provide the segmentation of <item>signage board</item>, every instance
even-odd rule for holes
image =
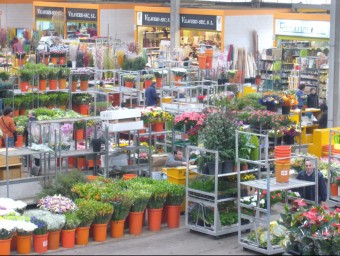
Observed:
[[[328,21],[320,21],[298,20],[292,20],[276,19],[275,22],[275,34],[278,35],[294,36],[301,37],[324,38],[330,38],[330,22]]]
[[[88,9],[70,8],[66,8],[66,17],[67,21],[88,21],[97,22],[97,9]]]

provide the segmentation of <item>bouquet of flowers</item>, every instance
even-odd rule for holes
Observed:
[[[271,94],[266,94],[259,100],[260,104],[268,106],[266,105],[278,105],[282,103],[283,101],[283,100],[280,96]]]
[[[141,117],[143,121],[147,123],[160,122],[164,122],[171,121],[173,120],[173,116],[168,112],[159,107],[146,107],[141,109]]]
[[[171,70],[174,75],[177,76],[183,77],[185,74],[186,76],[187,70],[183,68],[174,68]]]
[[[293,125],[287,128],[284,128],[283,131],[284,135],[292,136],[294,137],[300,135],[301,132],[302,131],[295,126]]]
[[[47,210],[53,213],[57,213],[57,214],[69,212],[77,210],[77,207],[72,200],[68,198],[61,195],[56,195],[52,196],[48,196],[41,199],[39,201],[37,205],[40,209]]]
[[[281,96],[283,103],[282,101],[282,106],[296,106],[298,103],[298,101],[295,90],[286,90],[288,91],[284,91]]]
[[[0,240],[6,240],[11,238],[16,230],[16,223],[15,221],[7,220],[0,220]]]

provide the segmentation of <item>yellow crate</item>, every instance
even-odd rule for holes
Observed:
[[[173,178],[180,179],[185,179],[186,177],[186,167],[172,167],[168,168],[162,168],[162,172]],[[190,178],[197,176],[197,173],[192,171],[190,171]]]

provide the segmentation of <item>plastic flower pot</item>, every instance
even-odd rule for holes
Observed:
[[[47,252],[48,246],[48,234],[43,234],[45,235],[33,235],[34,252],[39,253],[43,253]]]
[[[110,221],[111,225],[111,237],[116,238],[120,238],[124,236],[124,228],[125,220],[121,220],[115,221],[112,220]]]
[[[154,209],[150,208],[148,208],[148,229],[151,231],[160,231],[161,227],[162,213],[163,208]]]
[[[17,250],[18,254],[29,254],[31,250],[32,239],[32,235],[29,235],[25,236],[17,236]]]
[[[59,249],[60,244],[60,240],[61,230],[56,230],[58,231],[49,231],[48,240],[48,250],[55,250]]]
[[[87,91],[88,87],[88,80],[84,81],[80,81],[80,90],[83,91]]]
[[[76,230],[76,244],[79,245],[87,245],[89,240],[89,234],[90,226],[86,227],[78,227]]]
[[[58,81],[60,91],[61,90],[66,89],[66,79],[60,79]]]
[[[0,255],[10,255],[11,241],[11,239],[3,239],[5,240],[0,240]]]
[[[178,206],[167,206],[167,224],[169,228],[178,228],[180,224],[180,210],[181,206],[180,205]]]
[[[56,80],[49,80],[49,90],[57,90],[57,85],[58,81]]]
[[[46,90],[46,86],[47,80],[39,80],[39,90],[41,91],[45,91]]]
[[[74,229],[70,230],[62,230],[61,233],[61,239],[62,247],[67,248],[73,248],[75,244],[75,230],[77,229]]]
[[[107,238],[107,231],[108,223],[104,224],[92,224],[93,228],[93,240],[98,242],[102,242],[106,240]]]
[[[143,220],[143,216],[144,212],[130,212],[129,215],[129,233],[132,235],[140,235],[142,232]]]
[[[156,123],[152,123],[151,129],[153,130],[151,131],[160,132],[164,131],[164,122],[154,122]]]

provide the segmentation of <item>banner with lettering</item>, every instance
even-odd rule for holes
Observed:
[[[180,28],[189,28],[194,29],[222,31],[222,17],[220,16],[203,15],[189,14],[180,14]]]
[[[321,21],[299,20],[292,20],[276,19],[275,22],[275,34],[278,35],[293,36],[302,37],[325,38],[330,38],[330,22],[328,21]]]
[[[64,14],[64,8],[60,7],[46,7],[36,6],[35,9],[35,17],[39,19],[50,19],[56,14]]]
[[[152,26],[159,26],[170,27],[170,14],[168,13],[162,13],[144,12],[137,12],[137,25]]]
[[[97,22],[97,9],[86,9],[70,8],[66,8],[66,17],[67,21],[86,21]]]

